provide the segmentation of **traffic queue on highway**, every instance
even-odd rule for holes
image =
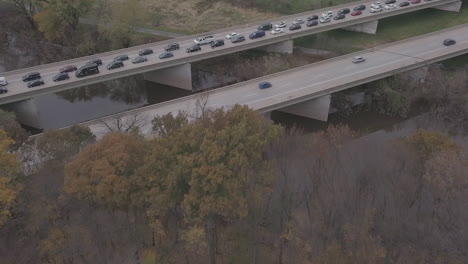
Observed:
[[[338,10],[336,14],[332,11],[325,12],[319,15],[312,15],[304,19],[300,18],[293,21],[289,27],[287,23],[283,21],[278,22],[273,25],[272,23],[266,23],[258,26],[257,31],[251,33],[248,37],[252,40],[264,37],[268,31],[272,35],[282,34],[287,27],[289,31],[294,31],[302,29],[302,23],[309,27],[313,27],[322,24],[328,23],[334,20],[340,20],[345,19],[348,14],[352,16],[359,16],[363,14],[367,8],[363,3],[354,7],[351,12],[350,8],[345,8]],[[69,73],[74,72],[76,77],[80,78],[100,73],[99,67],[103,64],[102,59],[94,59],[79,68],[74,65],[69,65],[62,68],[52,79],[55,83],[71,79]],[[209,44],[213,50],[216,47],[224,46],[224,39],[218,39],[213,35],[206,35],[198,37],[194,40],[194,44],[185,49],[186,53],[191,53],[200,51],[202,45]],[[28,88],[40,86],[45,84],[44,80],[39,72],[31,72],[22,77],[22,81],[25,82]],[[370,5],[369,10],[370,13],[376,13],[397,8],[396,0],[386,0],[383,5],[381,2],[376,2]],[[126,66],[124,62],[129,60],[129,56],[125,54],[114,58],[106,67],[109,71]],[[157,57],[162,60],[174,57],[174,52],[180,49],[179,43],[171,43],[166,46],[163,52]],[[131,60],[132,64],[138,64],[147,62],[149,58],[154,52],[151,48],[147,48],[140,51],[136,57]],[[242,42],[247,40],[245,36],[236,32],[226,34],[225,39],[230,40],[233,44]],[[0,77],[0,94],[8,92],[7,85],[8,83],[5,77]],[[403,7],[413,4],[419,4],[422,0],[411,0],[409,1],[401,1],[398,6]],[[448,46],[456,43],[451,39],[444,41],[444,45]],[[366,59],[354,57],[352,62],[356,63],[362,62]],[[259,87],[263,89],[271,87],[271,85],[260,84]],[[423,0],[428,2],[433,0]]]

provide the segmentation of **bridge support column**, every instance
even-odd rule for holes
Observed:
[[[286,107],[278,110],[284,112],[313,119],[323,121],[327,121],[330,108],[331,97],[330,95],[327,95],[317,98],[311,100]]]
[[[425,66],[415,69],[411,70],[407,72],[403,73],[403,77],[405,80],[414,82],[419,83],[421,84],[425,82],[425,80],[427,77],[429,68],[427,67],[429,66]]]
[[[460,10],[462,5],[462,1],[458,1],[456,2],[455,2],[447,4],[434,7],[432,8],[446,11],[459,12]]]
[[[1,107],[5,110],[14,112],[19,123],[31,127],[38,129],[44,129],[44,122],[41,121],[41,116],[35,99],[29,99],[20,101],[4,105]]]
[[[350,26],[342,28],[349,31],[360,32],[370,34],[376,34],[377,30],[378,22],[378,20],[374,20],[374,21],[367,22]]]
[[[293,52],[293,44],[294,44],[293,40],[287,40],[285,41],[284,41],[276,43],[261,47],[258,49],[268,52],[272,52],[281,53],[292,54]]]
[[[176,66],[144,73],[144,78],[146,81],[150,81],[167,85],[187,90],[192,90],[192,77],[191,66],[190,62],[185,64]]]

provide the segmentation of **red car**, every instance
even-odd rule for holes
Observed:
[[[78,70],[76,69],[78,68],[74,65],[68,65],[70,66],[66,66],[61,69],[60,68],[60,73],[66,73],[74,71]]]
[[[413,4],[417,4],[421,2],[421,0],[411,0],[412,5]]]
[[[362,14],[362,11],[354,11],[356,12],[352,12],[351,15],[354,16],[358,16]]]

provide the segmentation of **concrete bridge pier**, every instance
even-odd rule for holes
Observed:
[[[293,40],[287,40],[285,41],[284,41],[268,45],[258,48],[259,49],[268,52],[284,53],[288,54],[292,54],[293,52],[293,48],[294,44]]]
[[[33,128],[40,129],[45,129],[43,120],[41,120],[40,112],[35,99],[31,98],[26,100],[16,102],[4,105],[2,107],[3,110],[14,112],[19,123]]]
[[[171,67],[153,71],[149,72],[143,74],[146,81],[149,81],[163,84],[183,89],[192,91],[192,75],[191,66],[190,62],[185,64]]]
[[[277,110],[283,112],[305,117],[322,121],[328,121],[328,116],[330,109],[331,95],[326,95],[321,97],[317,98],[304,102],[282,108]]]
[[[461,8],[462,4],[462,1],[456,1],[458,2],[453,2],[451,3],[438,6],[432,8],[446,11],[456,12],[459,12]]]
[[[378,22],[378,20],[374,20],[374,21],[367,22],[350,26],[342,28],[345,30],[357,32],[360,32],[370,34],[376,34],[377,30]]]

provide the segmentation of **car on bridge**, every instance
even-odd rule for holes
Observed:
[[[357,64],[358,63],[364,62],[366,59],[361,56],[356,56],[352,58],[352,62]]]
[[[307,21],[317,20],[320,18],[316,15],[312,15],[308,17],[307,16]]]
[[[421,3],[421,0],[411,0],[411,4],[417,4]]]
[[[53,77],[53,81],[56,82],[60,81],[67,80],[70,78],[68,73],[64,72],[62,73],[60,73],[56,75]]]
[[[111,62],[105,67],[109,70],[111,70],[119,68],[124,67],[124,65],[123,61],[113,61]]]
[[[386,0],[384,3],[387,5],[391,4],[395,4],[396,2],[396,0]]]
[[[171,52],[165,52],[159,55],[159,59],[165,59],[173,57],[175,55]]]
[[[358,16],[362,14],[362,11],[358,10],[359,11],[355,11],[351,13],[351,16]]]
[[[195,44],[197,45],[201,45],[210,44],[213,40],[214,42],[214,36],[212,35],[206,35],[208,36],[203,36],[197,37],[194,41]]]
[[[224,40],[216,40],[211,43],[211,48],[220,47],[220,46],[224,46]]]
[[[325,18],[320,18],[319,22],[320,20],[320,23],[327,23],[331,21],[331,17],[327,17]]]
[[[287,25],[287,23],[283,21],[279,22],[273,26],[276,28],[285,28]]]
[[[245,41],[245,36],[243,35],[240,35],[236,36],[232,38],[231,37],[231,42],[233,43],[237,43]]]
[[[3,94],[8,92],[8,91],[7,87],[6,87],[8,83],[5,77],[0,77],[0,94]]]
[[[455,45],[456,43],[457,42],[453,39],[445,39],[443,42],[444,45],[447,46]]]
[[[338,14],[332,19],[336,20],[340,20],[345,18],[345,15],[340,13]]]
[[[396,8],[396,4],[387,4],[387,6],[386,4],[384,8],[387,10],[394,9]]]
[[[292,23],[295,24],[303,24],[305,21],[302,19],[297,19]]]
[[[149,60],[145,57],[143,56],[139,56],[135,58],[132,61],[133,64],[137,64],[146,62]]]
[[[344,9],[340,9],[338,12],[338,14],[345,14],[345,15],[350,13],[350,9],[348,8],[342,8]]]
[[[301,25],[299,24],[292,24],[289,28],[290,31],[292,31],[296,30],[301,29]]]
[[[87,64],[81,67],[75,72],[75,76],[78,78],[85,77],[91,75],[97,74],[99,73],[98,64],[93,63],[91,64]]]
[[[41,76],[39,72],[32,72],[27,74],[22,77],[23,82],[28,82],[36,80],[41,79]]]
[[[355,9],[352,10],[357,11],[362,11],[366,9],[366,5],[359,5],[353,8]]]
[[[256,28],[260,31],[267,31],[272,29],[273,27],[274,26],[270,23],[266,23],[264,24],[263,24],[257,27],[259,28]]]
[[[272,35],[274,35],[278,34],[283,33],[283,29],[281,28],[274,28],[271,32]]]
[[[86,65],[91,65],[96,64],[94,65],[101,66],[103,64],[101,59],[93,59],[86,63]]]
[[[144,56],[148,55],[153,54],[153,50],[148,48],[144,49],[140,51],[139,52],[139,56]]]
[[[77,70],[77,66],[73,65],[69,65],[67,66],[66,66],[60,69],[60,73],[65,73],[72,72]]]
[[[197,52],[201,50],[201,47],[198,45],[194,45],[186,49],[187,54],[188,53]]]
[[[28,83],[27,86],[29,88],[31,88],[44,85],[44,81],[41,79],[36,79],[38,80],[34,80]]]
[[[250,39],[254,39],[264,37],[265,35],[265,31],[258,31],[251,33],[249,36]]]
[[[259,83],[259,88],[262,89],[266,89],[272,87],[272,84],[269,82],[266,81],[264,82]]]
[[[399,5],[399,7],[403,7],[408,6],[411,4],[407,1],[403,1],[405,2],[401,2]]]
[[[168,44],[165,48],[165,51],[171,51],[178,50],[180,47],[178,43],[172,43]]]
[[[125,55],[120,55],[114,58],[115,63],[116,62],[118,61],[122,62],[125,61],[129,59],[128,55],[124,54]]]
[[[309,27],[315,26],[318,25],[318,20],[310,20],[312,21],[308,21],[306,25]]]
[[[239,35],[239,33],[235,32],[231,32],[233,33],[230,33],[225,36],[227,40],[228,38],[229,40],[233,38],[234,37]]]

